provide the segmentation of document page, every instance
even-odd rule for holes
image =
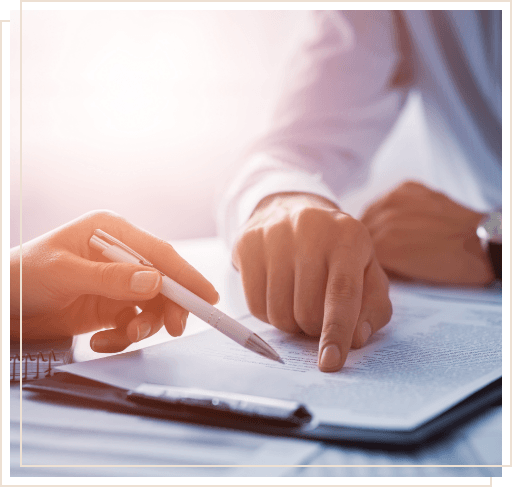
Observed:
[[[411,430],[428,421],[501,376],[501,305],[497,303],[439,299],[398,289],[392,292],[393,317],[390,323],[371,337],[365,347],[359,350],[351,350],[344,368],[336,373],[322,373],[317,369],[318,339],[298,334],[286,334],[252,317],[241,318],[242,323],[257,333],[279,353],[286,364],[274,362],[249,351],[214,330],[136,351],[91,361],[63,366],[61,370],[129,389],[144,383],[194,387],[300,401],[309,409],[318,421],[327,424],[380,429]]]

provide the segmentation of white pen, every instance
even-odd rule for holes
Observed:
[[[162,288],[160,292],[165,296],[247,349],[273,360],[284,363],[275,350],[256,334],[173,280],[157,269],[153,264],[126,245],[100,229],[96,229],[88,244],[111,261],[140,264],[154,268],[162,275]]]

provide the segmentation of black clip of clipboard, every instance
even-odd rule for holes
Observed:
[[[284,426],[299,426],[310,421],[312,417],[305,407],[298,402],[258,397],[249,395],[200,389],[158,385],[154,384],[142,384],[127,393],[127,398],[143,406],[162,407],[172,411],[186,411],[192,414],[231,417],[241,420],[278,423]]]
[[[199,389],[163,386],[152,384],[143,384],[133,390],[119,388],[64,372],[58,372],[52,377],[48,377],[25,384],[22,389],[45,394],[58,395],[70,400],[76,405],[83,404],[84,400],[100,403],[104,407],[118,411],[166,418],[195,423],[254,430],[273,428],[277,431],[300,428],[312,421],[312,416],[305,407],[298,402],[270,399],[252,396]]]

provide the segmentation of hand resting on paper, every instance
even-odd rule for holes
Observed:
[[[246,298],[250,311],[259,319],[287,332],[301,331],[311,336],[320,336],[318,364],[321,371],[330,372],[339,370],[345,362],[350,348],[361,348],[370,335],[386,325],[391,318],[392,308],[388,293],[389,285],[388,278],[377,261],[370,236],[364,225],[343,212],[331,202],[315,195],[294,193],[272,195],[262,200],[242,230],[234,246],[232,256],[234,266],[240,271]]]
[[[195,269],[178,255],[171,245],[138,228],[116,214],[106,211],[99,211],[90,213],[22,245],[23,339],[39,339],[65,337],[102,329],[91,338],[91,348],[98,352],[119,352],[132,343],[153,335],[164,325],[172,337],[181,335],[185,327],[188,312],[158,293],[162,285],[161,273],[142,265],[109,262],[89,246],[89,241],[95,229],[99,228],[122,241],[149,260],[164,273],[212,304],[218,302],[218,294],[212,285]],[[11,250],[10,260],[11,280],[11,338],[20,336],[20,246]]]
[[[491,282],[494,278],[492,267],[486,254],[482,249],[475,230],[484,215],[464,207],[453,201],[443,194],[432,190],[419,183],[409,181],[402,184],[368,207],[361,219],[370,233],[378,260],[388,273],[399,277],[445,284],[480,285]]]

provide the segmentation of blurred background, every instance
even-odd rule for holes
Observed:
[[[22,62],[22,161],[23,241],[29,240],[91,210],[109,208],[164,239],[171,240],[215,235],[215,206],[229,178],[240,164],[243,151],[256,136],[265,130],[287,61],[309,28],[310,14],[306,11],[25,11],[23,15]],[[417,179],[428,179],[428,150],[421,118],[421,99],[412,96],[392,135],[377,157],[383,163],[374,165],[371,182],[364,190],[345,197],[344,209],[357,214],[363,201],[411,174]],[[11,246],[19,244],[20,177],[19,102],[20,93],[19,18],[14,15],[11,24]],[[397,141],[415,154],[414,165],[396,150]],[[388,165],[391,151],[393,166]]]

